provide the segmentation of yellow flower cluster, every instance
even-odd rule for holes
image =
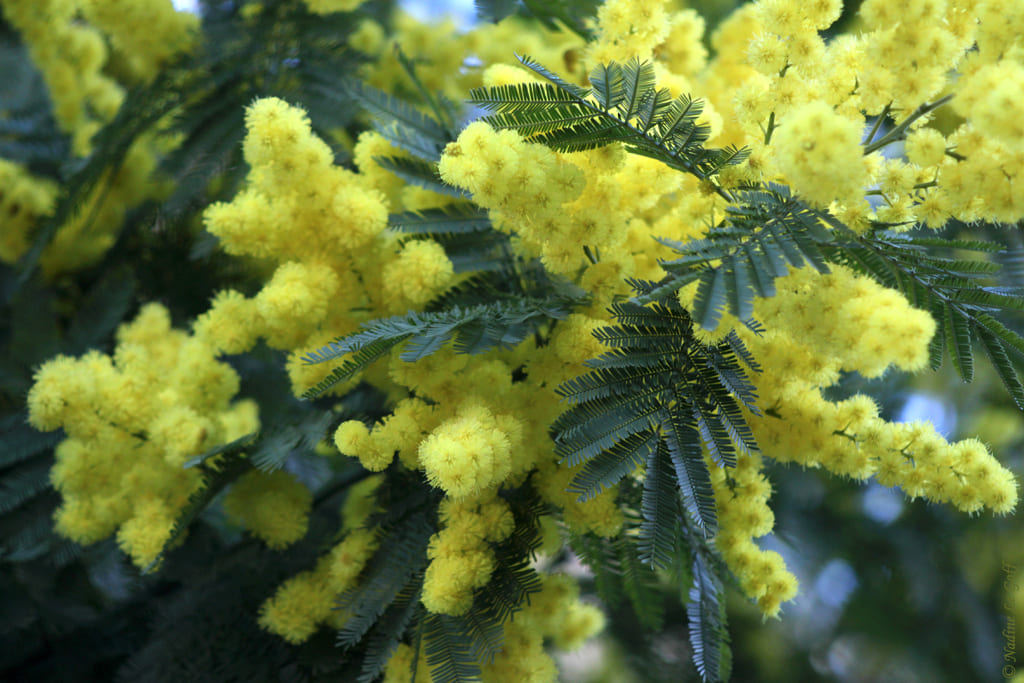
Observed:
[[[248,399],[231,404],[240,380],[233,369],[215,359],[214,349],[204,338],[171,329],[168,311],[157,303],[145,306],[133,322],[122,325],[117,332],[118,343],[113,357],[92,351],[78,359],[58,355],[38,369],[28,400],[30,422],[41,431],[63,428],[68,437],[58,446],[50,480],[64,497],[56,516],[57,532],[82,544],[92,544],[117,532],[118,542],[138,566],[145,567],[157,557],[170,535],[177,515],[204,483],[198,470],[182,468],[186,460],[214,446],[233,440],[259,428],[256,404]]]
[[[850,204],[861,198],[867,179],[867,169],[860,144],[861,127],[857,122],[837,114],[830,105],[821,101],[815,101],[794,108],[784,120],[773,142],[776,163],[779,169],[792,182],[792,189],[818,207],[825,208],[835,199]]]
[[[753,377],[764,415],[747,417],[764,457],[818,468],[861,481],[872,477],[885,486],[899,486],[911,497],[952,504],[965,512],[979,512],[984,506],[1000,515],[1014,509],[1018,497],[1014,476],[995,459],[981,442],[971,439],[949,444],[930,423],[893,423],[880,419],[875,401],[861,394],[838,402],[825,400],[821,391],[837,383],[842,372],[855,371],[866,377],[879,377],[891,366],[911,373],[926,368],[929,356],[928,345],[936,325],[927,313],[911,307],[902,295],[839,265],[826,275],[809,268],[797,269],[777,281],[777,296],[755,301],[755,316],[767,329],[759,336],[738,325],[737,331],[763,369]],[[772,488],[761,472],[761,457],[743,457],[734,470],[712,466],[712,480],[721,524],[715,545],[739,580],[743,590],[769,617],[778,615],[781,603],[794,597],[797,583],[777,554],[760,550],[752,540],[772,531],[773,517],[767,502]],[[679,292],[685,306],[696,291],[694,286]]]
[[[444,490],[451,498],[458,499],[478,494],[502,482],[510,474],[511,464],[510,453],[514,445],[495,418],[487,409],[481,406],[470,406],[465,408],[453,419],[447,420],[434,429],[419,445],[419,460],[431,484]]]
[[[748,597],[757,601],[758,606],[767,617],[778,616],[782,603],[793,598],[797,591],[797,579],[786,569],[783,559],[777,552],[761,550],[752,539],[768,535],[774,528],[774,516],[768,504],[772,486],[761,471],[760,456],[745,456],[738,459],[736,468],[728,471],[718,467],[711,466],[712,483],[715,495],[720,530],[715,539],[715,546],[739,580],[741,588]]]
[[[29,248],[31,244],[29,236],[40,217],[49,214],[53,209],[57,193],[57,185],[50,180],[35,178],[22,165],[0,159],[0,213],[3,223],[3,229],[0,233],[0,262],[11,264],[17,261]]]
[[[260,607],[259,625],[294,644],[303,642],[313,635],[321,624],[329,624],[335,628],[342,628],[350,615],[334,610],[335,600],[338,594],[353,586],[359,574],[376,549],[378,542],[373,532],[365,529],[358,529],[350,533],[328,553],[319,559],[314,569],[303,572],[285,581],[270,599]]]
[[[749,180],[777,180],[790,184],[809,200],[822,206],[829,204],[837,216],[859,231],[872,219],[909,226],[918,221],[938,229],[952,217],[968,222],[980,219],[1011,223],[1024,217],[1024,205],[1014,185],[1024,166],[1021,148],[1022,75],[1021,10],[1006,0],[981,3],[922,0],[896,6],[883,0],[867,0],[860,7],[861,32],[838,35],[825,44],[817,33],[837,18],[840,2],[822,0],[809,5],[791,0],[762,0],[742,7],[721,25],[711,40],[718,53],[696,80],[694,93],[708,97],[724,116],[723,142],[748,145],[753,151],[745,177]],[[920,117],[911,127],[906,152],[910,164],[884,163],[877,152],[856,163],[853,147],[866,129],[865,117],[888,113],[897,121],[944,93],[953,93],[952,108],[967,120],[958,127]],[[873,210],[860,194],[879,184],[884,204]],[[821,136],[800,134],[816,122],[822,124]],[[896,165],[904,183],[889,184]],[[828,133],[845,132],[834,141]],[[844,181],[839,167],[850,173]]]
[[[91,137],[117,113],[126,91],[111,75],[111,57],[108,53],[108,41],[114,48],[117,63],[125,66],[127,73],[121,75],[129,82],[151,79],[168,60],[190,48],[198,19],[193,13],[176,12],[170,0],[115,1],[85,0],[44,0],[37,2],[13,0],[0,7],[6,20],[18,30],[47,86],[54,106],[54,115],[60,128],[71,136],[73,154],[84,157],[92,151]],[[127,210],[158,190],[149,180],[156,166],[156,141],[148,134],[135,141],[117,172],[103,181],[75,214],[58,231],[41,256],[40,264],[47,278],[93,264],[110,248],[123,222]],[[12,263],[26,252],[38,219],[52,211],[53,193],[48,180],[33,180],[38,190],[26,192],[26,180],[18,183],[27,203],[23,214],[13,210],[0,244],[0,261]]]
[[[302,538],[307,531],[309,514],[312,506],[312,493],[289,473],[278,471],[270,473],[255,470],[242,476],[232,487],[225,497],[223,507],[229,517],[239,522],[273,549],[280,550]]]
[[[147,82],[152,80],[168,62],[180,54],[190,51],[193,46],[199,24],[199,17],[194,13],[177,11],[170,0],[80,0],[82,15],[94,26],[103,31],[117,55],[131,74],[132,80]]]
[[[481,661],[482,680],[492,683],[552,683],[558,679],[558,671],[555,663],[545,649],[546,639],[558,649],[572,651],[604,628],[605,615],[595,606],[580,601],[578,583],[564,574],[542,575],[542,590],[530,596],[530,602],[503,626],[503,647],[490,661]],[[409,683],[413,680],[412,667],[416,653],[410,645],[400,644],[386,666],[383,680],[387,683]],[[414,680],[432,680],[425,653],[430,641],[422,642]]]
[[[823,275],[800,271],[786,280],[810,278],[804,286],[815,290],[810,310],[816,321],[807,320],[799,289],[781,291],[777,298],[758,303],[757,311],[774,309],[773,330],[762,337],[750,336],[745,340],[766,369],[755,380],[767,415],[750,421],[765,454],[779,461],[792,461],[862,480],[874,475],[884,485],[899,485],[912,497],[924,497],[937,502],[950,502],[968,513],[987,507],[1000,514],[1011,511],[1018,500],[1012,473],[1002,467],[980,442],[972,440],[949,444],[928,424],[889,423],[878,418],[876,405],[863,395],[836,402],[825,401],[820,391],[836,382],[841,370],[856,370],[867,376],[878,376],[890,363],[909,371],[925,366],[934,323],[924,313],[910,308],[890,292],[869,282],[868,290],[876,290],[874,297],[862,294],[850,300],[850,292],[862,280],[838,267],[832,275]],[[832,314],[859,328],[863,337],[854,341],[844,326],[833,326]],[[814,334],[814,325],[828,332]]]
[[[334,165],[332,149],[312,132],[306,113],[274,97],[256,101],[247,111],[244,155],[251,168],[248,186],[229,203],[215,203],[203,214],[207,229],[219,238],[227,253],[255,257],[277,264],[272,277],[258,294],[248,299],[236,291],[222,291],[216,295],[210,309],[197,320],[196,327],[226,353],[242,353],[263,337],[271,346],[293,352],[289,364],[296,393],[301,393],[322,379],[329,367],[304,365],[299,359],[306,352],[354,330],[368,316],[356,310],[373,310],[384,314],[401,313],[421,305],[454,282],[453,265],[438,244],[428,240],[409,241],[399,248],[396,236],[387,232],[388,199],[363,176]]]
[[[81,8],[77,0],[13,0],[3,3],[2,9],[5,19],[18,30],[28,48],[32,59],[42,74],[54,103],[54,116],[62,129],[72,135],[72,146],[77,155],[86,155],[90,149],[90,139],[104,121],[111,120],[125,97],[123,88],[103,71],[109,56],[103,35],[94,27],[79,21],[77,15]]]
[[[321,556],[312,570],[302,572],[286,580],[270,598],[261,606],[259,622],[261,626],[293,643],[305,642],[322,624],[327,623],[336,628],[341,628],[350,615],[333,610],[337,595],[353,586],[362,570],[379,546],[379,540],[373,531],[363,526],[373,509],[373,491],[381,482],[381,477],[371,477],[354,485],[349,489],[342,511],[344,538],[327,553]],[[307,510],[308,504],[295,505],[299,498],[306,499],[307,494],[296,493],[295,486],[302,486],[293,481],[283,485],[293,491],[284,508],[296,511],[301,507]],[[279,506],[268,506],[268,513],[255,513],[269,516]],[[307,515],[303,511],[301,524],[304,533]],[[268,525],[276,524],[267,518]]]
[[[587,245],[626,267],[634,267],[632,252],[649,249],[649,228],[634,218],[683,185],[682,174],[664,172],[660,163],[641,157],[609,157],[601,151],[562,155],[544,146],[526,141],[514,131],[495,131],[481,121],[466,126],[455,143],[448,144],[439,165],[440,175],[446,182],[470,190],[476,203],[490,210],[491,217],[498,229],[514,233],[527,253],[541,258],[547,268],[556,273],[573,275],[587,263],[582,246]],[[633,235],[643,233],[644,242],[634,246]]]
[[[514,519],[507,503],[491,493],[473,499],[455,500],[447,497],[439,507],[439,519],[445,527],[431,538],[426,557],[430,560],[425,576],[422,599],[423,605],[432,612],[458,616],[468,611],[472,604],[474,590],[487,584],[494,568],[494,556],[487,543],[502,541],[512,533],[515,527]]]

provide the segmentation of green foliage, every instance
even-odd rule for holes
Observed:
[[[307,398],[313,398],[338,383],[354,376],[399,344],[406,343],[400,359],[411,363],[433,354],[454,337],[454,350],[459,353],[479,354],[495,348],[509,348],[519,343],[550,319],[564,318],[568,313],[568,301],[553,299],[507,301],[462,308],[458,306],[439,313],[416,313],[377,320],[363,325],[363,331],[341,338],[303,357],[306,363],[320,363],[335,360],[349,353],[354,354],[327,377],[303,395]]]
[[[603,491],[644,463],[655,480],[644,490],[644,509],[652,515],[641,531],[647,559],[661,567],[671,555],[674,532],[661,526],[673,517],[663,498],[669,462],[686,511],[708,537],[714,534],[717,526],[713,493],[701,448],[705,448],[719,466],[734,466],[736,454],[758,450],[742,412],[744,408],[757,414],[756,395],[741,363],[751,359],[734,332],[714,346],[700,343],[694,336],[692,319],[674,298],[664,298],[647,307],[629,302],[614,304],[612,310],[620,325],[595,331],[596,338],[614,349],[586,363],[593,371],[562,384],[556,391],[574,404],[552,424],[557,453],[568,466],[585,465],[569,486],[583,501]],[[650,292],[651,283],[633,282],[640,293]]]
[[[1024,305],[1020,290],[983,285],[983,279],[996,275],[1003,268],[998,262],[959,255],[943,256],[935,252],[948,250],[988,253],[1001,251],[1004,247],[996,242],[899,235],[880,232],[853,239],[830,250],[829,258],[869,275],[886,286],[902,291],[913,305],[930,313],[938,328],[930,346],[931,367],[938,370],[947,354],[960,377],[966,382],[972,381],[974,374],[973,347],[977,340],[991,361],[1000,379],[1018,407],[1024,409],[1024,387],[1011,361],[1011,355],[1024,359],[1024,337],[1007,327],[994,316],[1008,310],[1023,311]]]
[[[306,108],[318,133],[351,124],[355,112],[350,95],[336,75],[350,71],[363,59],[345,44],[354,27],[346,14],[311,15],[301,3],[273,0],[255,15],[243,16],[239,5],[212,7],[203,17],[202,43],[196,51],[163,70],[153,82],[130,90],[114,119],[97,133],[90,156],[65,165],[60,178],[64,191],[53,214],[43,224],[21,263],[23,284],[32,273],[40,255],[60,226],[77,213],[92,192],[103,192],[131,149],[144,135],[177,134],[183,141],[163,160],[162,171],[175,190],[149,217],[171,228],[213,201],[207,191],[215,178],[222,178],[221,193],[231,196],[244,176],[241,154],[244,110],[256,97],[277,96]]]
[[[475,0],[475,6],[479,17],[485,21],[497,22],[516,13],[535,18],[551,29],[558,29],[560,23],[587,40],[592,37],[592,32],[585,21],[595,15],[601,0],[546,0],[542,2],[537,0]]]
[[[700,282],[693,305],[693,316],[705,329],[715,330],[725,309],[741,320],[749,320],[753,312],[753,297],[769,297],[775,294],[774,280],[787,274],[790,267],[812,266],[821,272],[829,272],[820,245],[832,242],[833,234],[821,223],[828,218],[790,195],[789,187],[768,183],[764,188],[738,190],[731,195],[736,203],[727,207],[724,222],[709,229],[707,237],[682,243],[665,239],[657,240],[682,255],[678,259],[658,261],[668,274],[652,291],[636,298],[641,304],[669,294],[695,281]]]
[[[656,89],[653,64],[634,59],[624,64],[612,63],[596,67],[590,74],[591,90],[571,84],[528,57],[518,57],[522,64],[549,82],[509,85],[471,90],[470,102],[495,113],[483,119],[495,128],[515,130],[531,141],[541,143],[560,151],[579,151],[593,149],[619,142],[630,152],[660,160],[672,168],[693,174],[702,179],[709,178],[726,166],[741,163],[750,153],[735,148],[707,149],[702,146],[709,136],[709,127],[695,122],[702,112],[702,104],[686,96],[672,99],[665,88]]]
[[[611,608],[615,608],[627,601],[642,626],[647,630],[656,631],[662,627],[665,608],[665,595],[659,584],[657,576],[650,566],[641,562],[639,558],[640,553],[634,540],[624,532],[610,539],[591,534],[573,536],[569,542],[584,564],[594,572],[594,581],[596,589],[603,602]]]
[[[69,138],[59,130],[51,110],[51,105],[46,88],[39,74],[28,61],[23,47],[0,40],[0,72],[6,75],[0,85],[0,159],[26,164],[33,173],[56,177],[61,163],[69,155]]]

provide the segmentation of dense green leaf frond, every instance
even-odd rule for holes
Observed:
[[[380,546],[368,563],[358,584],[343,593],[338,599],[338,608],[349,611],[352,616],[338,633],[337,645],[349,648],[359,643],[390,606],[402,595],[415,591],[414,583],[423,580],[421,575],[426,563],[426,548],[430,537],[436,530],[423,515],[408,515],[401,523],[383,533]]]
[[[752,315],[754,298],[775,296],[775,279],[787,275],[789,267],[810,265],[821,272],[828,272],[828,265],[821,246],[834,240],[835,235],[822,223],[820,214],[792,196],[785,186],[768,184],[761,188],[738,190],[736,194],[737,204],[729,207],[724,221],[709,230],[705,238],[683,243],[661,238],[657,240],[680,254],[679,258],[659,262],[668,275],[654,289],[635,298],[642,304],[667,295],[695,281],[698,285],[693,307],[694,318],[705,329],[714,330],[726,309],[741,320],[749,320]]]
[[[695,663],[702,680],[709,683],[728,680],[731,666],[727,630],[723,587],[715,572],[699,554],[694,559],[692,572],[693,582],[689,592],[689,601],[687,605],[690,639]]]
[[[361,683],[369,683],[376,680],[396,649],[402,636],[409,627],[415,616],[423,608],[419,605],[422,588],[423,575],[415,575],[411,581],[402,589],[369,631],[366,640],[365,652],[357,681]]]
[[[250,459],[255,466],[266,473],[282,468],[289,457],[294,454],[312,451],[316,445],[324,439],[328,432],[328,427],[337,418],[329,411],[314,411],[304,415],[297,422],[287,422],[280,418],[271,417],[264,429],[265,437],[260,439],[250,455]]]
[[[472,640],[466,633],[461,619],[447,615],[429,613],[423,621],[423,635],[426,658],[431,672],[431,680],[437,683],[466,683],[479,680],[480,668],[476,660]]]
[[[389,220],[390,226],[405,233],[430,235],[445,234],[456,234],[492,230],[492,224],[486,212],[470,204],[456,205],[390,215]]]
[[[709,127],[695,123],[702,110],[700,103],[684,96],[673,100],[666,89],[656,89],[653,64],[634,59],[624,64],[613,63],[597,65],[590,75],[591,90],[568,82],[530,58],[521,56],[520,62],[549,83],[508,85],[492,88],[478,88],[471,91],[471,102],[493,113],[483,119],[497,128],[515,130],[529,139],[561,151],[580,151],[602,147],[615,142],[622,142],[629,151],[660,160],[674,168],[707,178],[725,166],[742,162],[748,153],[737,149],[709,150],[702,147],[709,135]]]
[[[430,162],[437,162],[446,144],[451,141],[451,136],[441,123],[424,114],[411,104],[362,82],[352,79],[345,79],[343,85],[354,99],[373,117],[375,129],[390,142],[422,160]]]
[[[5,514],[26,503],[50,487],[50,469],[52,462],[46,458],[39,458],[22,463],[3,473],[0,479],[0,514]]]
[[[390,171],[407,182],[438,194],[446,195],[459,199],[469,199],[468,193],[460,189],[443,182],[438,175],[436,164],[421,159],[405,157],[374,157],[375,161],[383,168]]]
[[[571,301],[553,298],[530,300],[504,301],[467,307],[456,306],[446,311],[421,313],[413,312],[364,324],[362,331],[339,339],[303,357],[306,363],[319,363],[331,361],[350,353],[356,354],[318,385],[303,395],[307,398],[314,397],[343,379],[350,377],[400,343],[407,342],[401,356],[402,360],[412,362],[432,354],[453,338],[455,352],[477,354],[498,347],[511,349],[548,320],[564,318],[570,309]]]
[[[659,441],[657,447],[650,450],[645,475],[642,503],[642,511],[643,521],[641,525],[638,546],[640,560],[655,567],[666,568],[670,566],[676,555],[680,537],[681,512],[679,502],[679,485],[674,474],[671,460],[664,441]]]
[[[27,415],[24,411],[9,414],[0,419],[0,469],[25,461],[50,450],[63,438],[59,432],[39,432],[27,423]]]
[[[570,543],[584,564],[594,572],[595,587],[603,602],[611,607],[615,607],[627,600],[643,626],[653,630],[661,629],[665,608],[663,591],[659,588],[657,575],[648,564],[641,562],[639,550],[633,537],[624,533],[612,538],[602,538],[591,533],[572,537]],[[632,527],[635,523],[627,517],[627,524]]]
[[[882,284],[902,291],[912,305],[929,312],[938,327],[930,346],[931,366],[938,369],[947,354],[963,381],[972,381],[974,372],[973,342],[980,342],[1004,385],[1019,407],[1024,408],[1024,392],[1018,373],[1010,359],[1009,350],[1024,359],[1024,337],[1002,324],[994,316],[1005,310],[1023,310],[1024,302],[1015,289],[983,286],[983,281],[1000,271],[1001,265],[993,260],[965,258],[961,255],[945,256],[935,253],[936,248],[954,251],[997,252],[1001,245],[973,240],[946,240],[939,238],[876,233],[857,237],[850,233],[842,240],[824,249],[830,259],[873,277]]]
[[[755,389],[742,365],[757,368],[735,333],[711,346],[696,339],[692,319],[673,296],[644,307],[632,301],[615,303],[611,310],[619,324],[595,331],[595,337],[613,349],[585,363],[592,371],[562,383],[555,391],[572,404],[551,425],[558,456],[569,466],[583,465],[569,487],[583,501],[612,486],[646,461],[649,478],[654,467],[670,467],[675,494],[700,530],[711,537],[717,525],[709,472],[702,453],[705,447],[718,466],[735,466],[737,454],[756,452],[758,447],[744,416],[744,409],[757,413]],[[678,523],[667,529],[656,526],[670,518],[662,495],[664,483],[658,479],[645,485],[645,519],[655,520],[643,527],[645,560],[663,565],[673,552],[668,540],[676,536]],[[645,296],[656,285],[637,281],[636,291]]]

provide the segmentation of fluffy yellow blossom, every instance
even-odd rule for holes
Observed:
[[[170,537],[175,519],[175,511],[159,498],[148,498],[137,503],[134,516],[121,526],[117,534],[118,544],[135,562],[138,566],[145,567],[155,560]]]
[[[318,565],[318,570],[305,572],[291,578],[280,586],[273,597],[261,605],[259,621],[260,626],[280,636],[291,643],[296,644],[306,641],[331,614],[334,595],[329,586],[326,571],[321,571]]]
[[[303,642],[313,635],[320,626],[332,618],[336,596],[353,585],[366,563],[377,549],[377,539],[373,531],[362,529],[351,532],[327,554],[321,556],[313,570],[303,572],[286,580],[277,590],[275,594],[260,606],[259,625],[294,644]],[[332,621],[333,627],[341,626]]]
[[[280,550],[305,536],[312,504],[312,493],[291,475],[281,470],[269,473],[255,470],[242,476],[232,487],[224,499],[224,508],[227,513],[273,549]]]
[[[454,275],[453,267],[442,246],[433,240],[411,240],[403,246],[397,259],[388,264],[384,274],[386,291],[399,305],[402,311],[420,307],[439,294],[450,284]]]
[[[94,543],[117,531],[120,544],[140,568],[148,565],[159,555],[177,516],[191,497],[204,483],[197,470],[181,467],[187,459],[257,429],[259,424],[254,402],[229,403],[238,389],[238,376],[231,368],[215,359],[215,348],[201,339],[171,328],[168,310],[157,304],[146,305],[134,320],[119,327],[114,358],[93,351],[77,359],[59,355],[38,369],[28,400],[30,423],[46,431],[62,427],[68,436],[57,449],[57,460],[50,478],[65,497],[56,517],[58,531],[83,544]]]
[[[465,407],[454,419],[445,421],[431,432],[419,447],[419,460],[431,484],[445,490],[450,496],[458,498],[476,494],[501,482],[511,471],[509,438],[499,427],[492,413],[482,406]]]
[[[210,344],[227,354],[237,354],[249,350],[253,345],[259,332],[258,311],[254,301],[233,290],[223,290],[216,294],[209,309],[198,317],[194,325],[195,336],[208,340]]]
[[[913,163],[921,167],[938,166],[943,160],[946,149],[946,142],[941,132],[933,128],[923,127],[915,130],[908,134],[904,149],[908,159]]]
[[[310,11],[316,14],[328,14],[336,12],[349,12],[354,10],[366,1],[364,0],[303,0]]]
[[[860,144],[861,124],[838,114],[825,103],[816,101],[798,107],[783,119],[772,141],[776,163],[797,192],[813,204],[824,207],[834,200],[844,200],[860,194],[867,183],[867,176]]]
[[[1002,60],[997,63],[983,66],[969,77],[963,87],[959,88],[953,101],[953,108],[963,116],[968,118],[979,131],[994,138],[1018,151],[1024,152],[1024,78],[1024,64],[1009,60]]]
[[[119,57],[125,60],[135,77],[144,81],[151,81],[167,63],[177,56],[191,49],[199,26],[199,17],[194,13],[176,10],[172,2],[165,0],[81,0],[80,5],[84,16],[92,24],[103,30]]]
[[[598,37],[588,46],[588,56],[590,61],[597,62],[617,61],[624,62],[635,56],[641,59],[649,59],[654,49],[665,40],[671,28],[669,17],[664,0],[658,0],[650,2],[634,2],[630,0],[608,0],[599,7],[597,16],[599,29]]]

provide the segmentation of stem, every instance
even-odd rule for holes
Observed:
[[[882,123],[889,114],[891,103],[884,106],[884,108],[877,118],[864,144],[870,144],[873,140]]]
[[[765,132],[764,139],[764,144],[768,145],[769,143],[775,128],[775,114],[773,110],[770,114]]]
[[[953,98],[953,94],[949,94],[931,103],[922,104],[903,121],[892,130],[880,139],[865,146],[864,154],[867,155],[891,143],[905,138],[907,130],[915,121],[947,103]]]

